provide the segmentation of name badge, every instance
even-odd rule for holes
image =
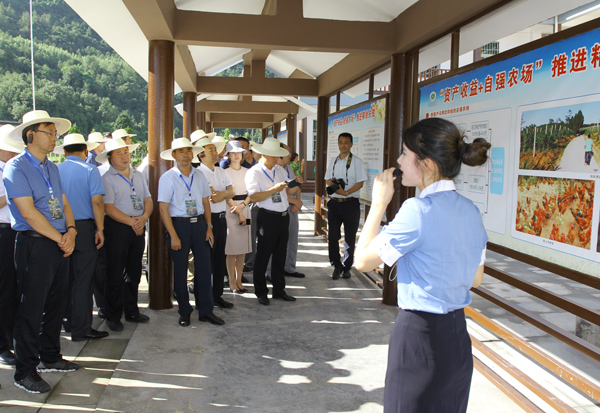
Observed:
[[[59,199],[55,198],[48,198],[48,204],[51,216],[52,219],[55,220],[59,219],[63,219],[64,216],[61,209]]]
[[[186,210],[186,214],[192,216],[198,215],[197,205],[196,200],[192,199],[193,200],[186,200],[185,202]]]
[[[281,194],[280,192],[276,192],[272,194],[271,197],[273,203],[281,203],[282,201]]]
[[[130,196],[131,198],[132,204],[134,209],[137,210],[143,210],[144,208],[142,201],[139,195],[135,194]]]

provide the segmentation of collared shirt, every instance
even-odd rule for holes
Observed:
[[[102,165],[102,164],[96,161],[96,158],[98,154],[93,151],[95,150],[89,150],[88,153],[85,163],[98,167]]]
[[[259,161],[256,165],[249,169],[244,180],[250,196],[255,193],[264,192],[268,190],[278,183],[283,182],[287,180],[287,173],[280,165],[276,165],[270,170]],[[263,201],[258,202],[257,205],[262,208],[278,212],[283,212],[287,211],[289,204],[286,189],[284,189]],[[282,202],[273,202],[277,200]]]
[[[201,164],[198,168],[204,175],[210,187],[215,191],[224,191],[227,187],[232,186],[231,181],[228,176],[223,169],[217,166],[214,167],[214,171],[211,171],[210,168],[203,164]],[[217,203],[211,203],[211,212],[216,213],[225,212],[227,208],[227,204],[225,200]]]
[[[388,267],[397,262],[398,304],[400,308],[442,314],[463,308],[471,303],[470,290],[478,267],[484,263],[487,237],[479,209],[468,199],[457,193],[452,180],[441,180],[430,185],[422,191],[419,198],[411,198],[405,201],[392,222],[378,235],[371,242],[369,248],[375,250]]]
[[[9,208],[7,203],[4,207],[0,208],[0,223],[10,223],[11,221]],[[2,161],[0,161],[0,197],[5,196],[6,196],[6,192],[4,184],[2,180],[2,178],[4,171],[6,163]]]
[[[367,173],[362,159],[352,153],[352,159],[348,169],[347,166],[348,157],[339,160],[339,155],[336,157],[331,159],[326,169],[325,180],[331,179],[334,177],[338,179],[342,179],[346,182],[345,189],[347,190],[351,188],[356,184],[367,180]],[[360,191],[357,191],[350,194],[348,197],[360,198]],[[331,197],[340,198],[348,198],[334,193]],[[335,165],[335,171],[334,168],[334,163]]]
[[[188,217],[203,214],[204,210],[202,199],[211,195],[210,188],[204,174],[195,168],[191,168],[190,176],[187,177],[181,173],[176,165],[160,177],[158,188],[158,202],[169,203],[168,211],[171,217]],[[197,214],[189,215],[186,210],[186,201],[195,200],[197,210]]]
[[[131,197],[134,196],[134,191],[131,186],[132,183],[135,190],[135,194],[139,196],[142,203],[151,196],[141,173],[134,169],[129,164],[129,178],[125,178],[130,182],[126,182],[114,167],[110,166],[108,170],[102,177],[105,190],[104,201],[105,204],[111,204],[125,214],[132,217],[141,216],[144,212],[143,208],[139,210],[134,209],[133,203]]]
[[[96,195],[104,195],[105,191],[98,168],[84,161],[79,156],[68,156],[58,167],[61,177],[61,181],[63,186],[73,213],[75,220],[94,219],[94,215],[92,205],[91,198]]]
[[[5,166],[3,180],[6,190],[7,198],[11,216],[11,226],[16,231],[34,230],[22,216],[18,208],[11,199],[22,197],[31,197],[35,207],[50,223],[56,230],[62,233],[66,232],[66,226],[64,216],[63,196],[64,192],[61,181],[59,171],[56,165],[46,158],[43,163],[27,150],[11,159]],[[51,186],[54,198],[58,199],[60,207],[63,212],[63,218],[53,220],[48,202],[51,197],[48,184]]]

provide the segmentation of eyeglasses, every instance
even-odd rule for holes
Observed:
[[[50,136],[51,137],[55,137],[57,138],[61,135],[57,132],[49,132],[42,130],[33,129],[34,132],[39,132],[44,133]]]

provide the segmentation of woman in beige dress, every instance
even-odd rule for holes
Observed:
[[[235,196],[227,201],[230,208],[226,214],[228,232],[225,250],[227,256],[226,263],[229,279],[230,290],[237,293],[242,293],[247,292],[242,283],[242,276],[245,254],[251,251],[251,226],[245,217],[250,217],[250,211],[248,207],[249,199],[245,183],[245,176],[248,169],[241,166],[243,159],[243,155],[247,152],[242,147],[240,142],[232,140],[227,145],[225,153],[230,160],[230,166],[225,170],[233,185],[235,193]]]

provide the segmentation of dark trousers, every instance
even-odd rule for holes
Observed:
[[[15,260],[18,284],[19,307],[16,315],[14,334],[15,352],[17,360],[16,369],[14,378],[17,382],[34,373],[40,360],[45,363],[54,363],[62,358],[60,351],[60,335],[62,320],[66,308],[70,257],[63,257],[63,252],[53,240],[28,236],[23,233],[18,233],[16,237],[15,250]]]
[[[400,310],[393,329],[390,340],[384,395],[384,413],[453,413],[466,412],[473,369],[471,343],[466,327],[463,309],[446,314],[434,314],[418,311]]]
[[[251,204],[250,210],[251,214],[251,239],[252,251],[248,252],[245,256],[245,261],[244,265],[248,268],[253,269],[254,267],[257,243],[257,216],[259,207],[255,204]]]
[[[181,249],[175,251],[171,250],[174,267],[174,290],[176,294],[180,315],[192,314],[193,310],[189,302],[189,295],[187,287],[187,280],[188,260],[190,249],[194,257],[194,293],[197,311],[202,315],[213,311],[213,300],[210,264],[210,248],[209,244],[206,240],[206,223],[203,218],[194,223],[173,220],[173,225],[178,236],[181,242]]]
[[[289,231],[289,212],[284,216],[277,214],[272,214],[260,207],[257,216],[257,232],[258,242],[255,260],[253,279],[256,297],[266,296],[268,293],[265,274],[270,259],[272,258],[271,267],[271,278],[273,286],[273,295],[279,295],[285,288],[284,268],[285,264]]]
[[[213,279],[213,296],[214,300],[218,299],[223,295],[224,279],[227,274],[225,248],[227,236],[227,223],[223,212],[223,217],[219,219],[220,213],[213,213],[211,216],[211,220],[213,227],[214,243],[211,252],[211,267]]]
[[[350,270],[353,264],[356,236],[358,230],[360,218],[360,204],[358,198],[354,198],[345,202],[338,202],[331,199],[328,203],[328,245],[330,262],[332,266],[345,270]],[[340,258],[339,247],[339,241],[341,238],[341,229],[342,223],[344,226],[344,237],[345,241],[343,263]]]
[[[12,348],[14,325],[18,302],[17,297],[17,283],[14,259],[15,242],[16,232],[11,229],[10,225],[6,228],[0,228],[0,353]]]
[[[106,216],[105,221],[105,240],[107,260],[107,275],[105,293],[106,305],[105,312],[107,320],[119,321],[124,312],[126,316],[139,316],[139,309],[137,304],[139,283],[141,277],[143,252],[145,248],[145,232],[138,236],[129,225],[122,224]],[[124,277],[125,272],[130,282],[125,282]]]
[[[69,280],[69,295],[65,317],[70,321],[72,337],[80,337],[84,336],[90,332],[92,323],[94,280],[96,269],[98,253],[95,242],[95,238],[96,226],[94,220],[77,220],[75,221],[78,232],[76,240],[75,248],[71,257]]]
[[[106,305],[106,300],[104,294],[106,286],[107,266],[106,247],[104,246],[98,250],[98,254],[94,278],[94,298],[96,305],[99,309],[105,309]]]

